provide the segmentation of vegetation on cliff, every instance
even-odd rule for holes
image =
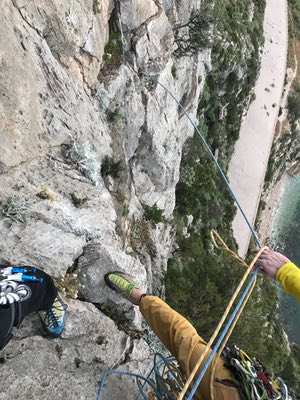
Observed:
[[[177,240],[178,248],[169,264],[166,279],[166,294],[168,302],[191,321],[204,338],[208,339],[225,309],[227,303],[243,272],[241,266],[221,252],[214,249],[210,237],[210,230],[215,229],[223,236],[230,247],[236,250],[236,244],[232,235],[231,224],[235,214],[235,206],[216,170],[203,149],[199,139],[196,134],[185,146],[181,168],[181,176],[177,188],[175,217],[177,228]],[[233,150],[233,146],[238,137],[242,117],[253,96],[252,92],[258,72],[261,47],[263,43],[263,22],[265,1],[241,2],[216,0],[213,8],[214,30],[212,48],[212,68],[208,74],[198,111],[199,127],[226,173]],[[288,360],[287,343],[278,319],[277,300],[276,290],[270,282],[260,279],[256,289],[232,337],[231,341],[263,361],[267,367],[278,373],[282,371]]]
[[[290,14],[293,19],[293,32],[290,33],[294,36],[294,33],[297,39],[300,39],[300,1],[298,0],[288,0]]]

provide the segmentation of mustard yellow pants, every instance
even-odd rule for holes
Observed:
[[[189,377],[194,367],[206,348],[206,342],[200,337],[195,329],[185,318],[175,311],[159,298],[154,296],[146,296],[142,298],[140,305],[140,310],[144,317],[151,327],[154,332],[177,360],[186,377]],[[222,359],[218,359],[214,381],[214,392],[215,400],[240,400],[238,390],[234,387],[233,378],[230,371],[224,365]],[[210,385],[211,370],[208,370],[201,384],[197,394],[197,399],[202,400],[211,400]]]

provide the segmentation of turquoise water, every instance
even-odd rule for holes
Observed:
[[[295,177],[293,178],[288,178],[283,195],[281,200],[279,209],[275,218],[272,236],[272,241],[278,251],[282,252],[300,267],[300,177]],[[281,304],[280,308],[282,319],[289,337],[290,341],[300,344],[300,303],[285,294],[280,292]]]

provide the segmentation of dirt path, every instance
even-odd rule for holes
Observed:
[[[235,146],[235,151],[230,163],[228,175],[232,188],[236,193],[245,212],[252,224],[254,224],[264,181],[276,126],[280,103],[282,95],[287,64],[288,34],[288,12],[286,0],[267,0],[267,4],[264,23],[265,45],[262,57],[260,74],[255,87],[256,98],[251,105],[241,127],[240,137]],[[250,232],[239,212],[233,222],[233,232],[239,246],[239,254],[244,257],[247,252],[250,239]]]

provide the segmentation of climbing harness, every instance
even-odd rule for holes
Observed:
[[[36,276],[35,275],[38,269],[30,267],[16,266],[7,267],[0,264],[0,307],[8,307],[10,311],[10,321],[2,341],[1,348],[3,348],[9,341],[12,336],[13,326],[18,327],[21,321],[21,303],[29,299],[32,294],[31,288],[25,283],[30,282],[36,282],[43,283],[43,279]]]
[[[42,279],[35,276],[36,269],[34,268],[29,269],[25,267],[20,267],[15,266],[11,267],[6,267],[0,268],[0,306],[21,302],[27,300],[31,295],[31,291],[30,287],[25,284],[25,282],[41,282],[42,284]],[[33,272],[33,275],[28,274]]]
[[[271,399],[282,400],[293,400],[292,396],[289,392],[287,386],[281,378],[273,378],[267,371],[261,362],[255,358],[251,358],[243,351],[236,346],[229,348],[230,347],[225,348],[222,354],[223,359],[225,362],[226,367],[232,371],[233,375],[236,379],[236,383],[239,389],[242,400],[267,400]]]

